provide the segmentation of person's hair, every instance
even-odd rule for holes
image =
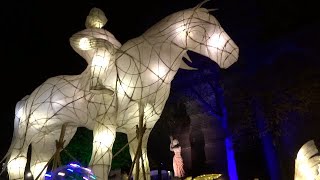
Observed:
[[[180,143],[177,144],[171,147],[173,148],[181,146],[178,144]]]

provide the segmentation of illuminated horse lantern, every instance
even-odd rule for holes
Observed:
[[[93,149],[90,166],[99,179],[108,179],[108,173],[110,169],[112,157],[112,148],[116,132],[122,132],[128,134],[128,140],[133,140],[129,146],[132,159],[134,158],[138,147],[141,147],[142,159],[138,165],[141,173],[143,166],[146,173],[146,178],[150,180],[150,172],[147,155],[147,143],[150,132],[159,118],[169,96],[170,84],[179,68],[188,68],[183,62],[182,58],[189,49],[213,60],[222,68],[227,68],[237,60],[239,49],[222,28],[216,19],[205,9],[199,6],[194,8],[180,11],[168,16],[152,27],[140,36],[130,40],[120,47],[117,41],[111,42],[110,39],[115,39],[112,35],[107,33],[107,38],[99,37],[102,33],[85,33],[103,29],[89,28],[71,37],[71,44],[76,51],[89,62],[89,67],[80,75],[55,77],[48,80],[34,91],[31,95],[17,104],[16,113],[16,125],[14,138],[10,151],[11,155],[9,159],[8,170],[10,179],[21,179],[23,175],[28,144],[32,144],[31,170],[34,176],[40,173],[39,169],[43,168],[54,152],[56,139],[58,139],[63,124],[68,123],[65,137],[66,145],[75,133],[77,127],[83,126],[93,130]],[[137,125],[145,131],[137,137]],[[142,172],[138,178],[143,179]]]

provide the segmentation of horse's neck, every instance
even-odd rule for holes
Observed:
[[[125,87],[126,96],[130,97],[130,101],[135,100],[140,100],[142,99],[152,103],[163,96],[159,97],[159,94],[165,94],[166,96],[166,91],[170,92],[170,84],[178,70],[180,66],[182,57],[185,50],[173,45],[169,42],[162,39],[156,39],[140,36],[140,37],[130,40],[121,47],[122,53],[118,53],[116,57],[117,79],[119,84],[122,84],[118,87]],[[161,90],[161,93],[156,92]]]
[[[143,35],[139,37],[131,40],[126,43],[122,46],[124,52],[129,52],[124,54],[120,54],[121,57],[128,56],[127,59],[130,59],[136,61],[136,64],[143,64],[142,68],[143,67],[148,67],[153,70],[153,67],[149,67],[155,65],[162,70],[168,69],[172,71],[176,71],[179,69],[183,55],[186,53],[186,49],[182,48],[175,43],[177,42],[170,41],[165,37],[151,36],[147,36]],[[131,49],[135,51],[135,53],[130,53]]]
[[[176,71],[180,66],[182,57],[183,57],[187,50],[185,47],[185,42],[172,38],[173,34],[169,34],[164,36],[158,37],[147,37],[141,36],[146,39],[146,43],[148,43],[151,47],[152,45],[152,50],[156,52],[158,59],[159,57],[158,61],[161,61],[167,65],[171,70]]]
[[[190,21],[188,17],[189,16],[191,11],[187,13],[185,12],[179,12],[171,15],[165,18],[158,23],[147,30],[144,34],[144,36],[148,37],[150,39],[156,39],[156,41],[165,41],[169,43],[175,44],[180,47],[185,49],[186,43],[186,36],[187,28],[189,27],[188,24]]]

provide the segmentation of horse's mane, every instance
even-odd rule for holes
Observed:
[[[162,31],[163,31],[162,27],[168,27],[180,21],[185,21],[183,20],[188,19],[196,14],[200,13],[204,13],[210,15],[210,12],[214,11],[216,9],[208,9],[201,6],[210,0],[206,0],[192,8],[181,10],[177,12],[171,14],[167,16],[154,25],[146,31],[143,35],[146,36],[154,35],[155,31],[156,28],[158,32],[155,33],[158,33]],[[185,16],[186,14],[190,14],[189,16]]]

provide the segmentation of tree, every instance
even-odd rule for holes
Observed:
[[[89,130],[85,128],[78,128],[78,129],[75,135],[68,145],[65,149],[67,151],[62,151],[62,164],[67,164],[71,162],[75,162],[75,158],[81,165],[86,166],[88,165],[91,157],[93,136],[92,131]],[[131,159],[128,146],[123,150],[123,151],[112,160],[112,165],[111,169],[123,169],[127,170],[130,168],[131,164]],[[117,153],[119,150],[127,144],[127,137],[125,134],[121,133],[117,133],[115,141],[112,150],[113,154]]]

